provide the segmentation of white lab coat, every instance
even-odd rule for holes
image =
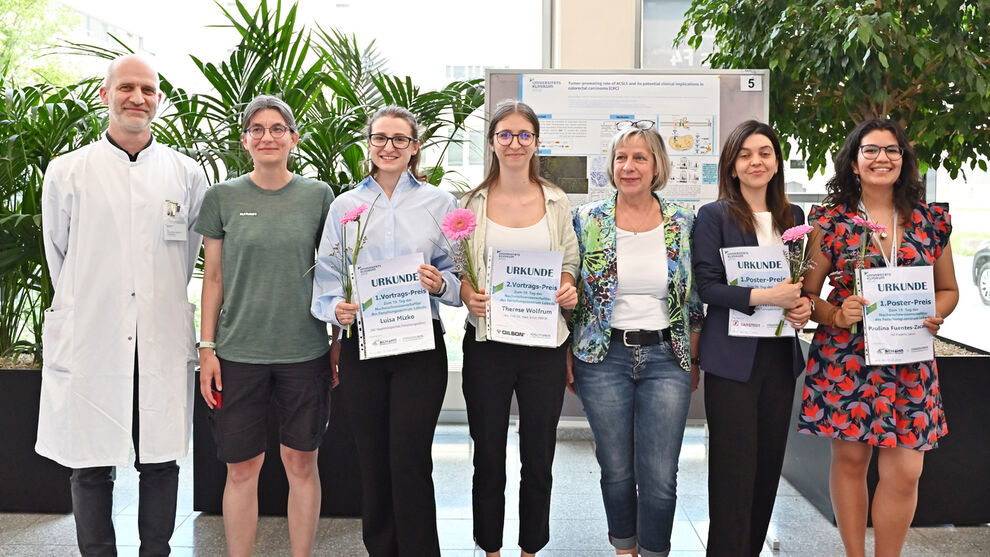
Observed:
[[[194,364],[196,360],[192,304],[188,303],[187,288],[202,238],[192,231],[207,183],[203,170],[191,159],[155,142],[139,153],[136,163],[105,138],[51,161],[43,181],[43,229],[46,255],[55,292],[52,307],[46,310],[43,333],[43,364],[37,453],[70,468],[117,465],[127,465],[131,440],[135,349],[139,360],[140,461],[148,464],[178,459],[187,454],[191,423]],[[186,218],[186,240],[165,240],[166,200],[178,203]]]

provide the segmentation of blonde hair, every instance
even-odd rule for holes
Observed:
[[[608,152],[608,164],[605,170],[610,182],[615,188],[614,163],[617,149],[632,137],[637,136],[642,138],[652,153],[655,161],[656,174],[650,187],[651,191],[658,191],[666,185],[671,173],[671,164],[662,138],[654,128],[644,130],[633,126],[631,126],[618,132],[612,139]]]

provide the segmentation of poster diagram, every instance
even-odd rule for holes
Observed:
[[[614,191],[607,178],[607,152],[621,122],[651,121],[662,138],[675,168],[663,194],[665,198],[693,207],[715,199],[717,188],[718,130],[720,81],[717,75],[632,75],[562,74],[519,74],[519,98],[535,110],[540,121],[539,152],[543,176],[564,189],[574,204],[610,196]]]
[[[718,168],[718,159],[714,157],[703,157],[679,155],[669,151],[672,165],[671,175],[662,194],[666,198],[676,201],[680,204],[696,211],[701,205],[717,198]]]
[[[676,115],[671,118],[662,116],[659,128],[661,136],[665,138],[669,153],[672,157],[678,154],[685,155],[712,155],[714,147],[718,145],[713,141],[714,131],[714,116],[684,115]]]

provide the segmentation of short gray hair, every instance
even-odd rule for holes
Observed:
[[[297,132],[295,120],[291,109],[287,103],[277,97],[270,95],[259,95],[246,105],[243,113],[242,126],[242,133],[247,131],[253,117],[261,110],[270,109],[278,111],[289,129],[293,133]]]
[[[655,128],[643,130],[634,126],[629,126],[616,134],[612,139],[608,153],[608,164],[606,172],[611,184],[615,187],[614,165],[615,153],[617,149],[630,138],[637,135],[641,137],[647,145],[654,157],[657,174],[650,186],[651,191],[658,191],[666,185],[671,173],[671,163],[665,147],[663,139]]]

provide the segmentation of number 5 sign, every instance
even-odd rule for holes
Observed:
[[[741,91],[762,91],[762,75],[740,75],[740,83]]]

